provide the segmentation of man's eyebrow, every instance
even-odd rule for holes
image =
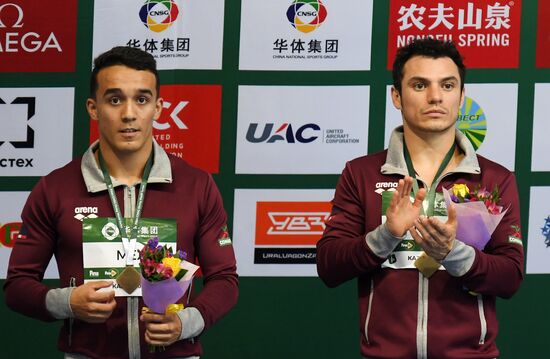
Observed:
[[[113,94],[121,94],[123,91],[119,88],[108,88],[103,94],[103,96],[107,96]],[[140,94],[147,94],[152,96],[153,94],[151,90],[146,88],[144,89],[139,89],[136,91]]]
[[[118,94],[122,93],[122,90],[119,88],[107,88],[103,94],[103,96],[105,96],[113,94]]]
[[[427,78],[419,76],[413,76],[415,77],[411,77],[408,81],[408,83],[420,81],[421,82],[430,82],[432,81]],[[459,81],[457,77],[455,76],[448,76],[438,81],[440,82],[455,81]]]

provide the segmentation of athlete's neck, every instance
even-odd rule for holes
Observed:
[[[140,182],[143,174],[146,163],[152,151],[152,144],[143,146],[143,148],[137,151],[114,151],[108,146],[102,146],[101,140],[99,146],[110,176],[114,178],[119,182],[128,186],[132,186]],[[99,163],[98,156],[98,151],[95,152],[96,161]]]
[[[446,155],[455,142],[455,132],[454,127],[446,131],[434,133],[419,133],[412,130],[404,124],[404,138],[415,170],[418,176],[430,187],[438,170]],[[462,157],[458,148],[456,147],[451,160],[442,173],[448,172],[458,165]]]

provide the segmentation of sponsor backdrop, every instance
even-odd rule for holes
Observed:
[[[91,64],[96,55],[116,45],[136,46],[151,53],[158,60],[165,110],[154,126],[154,137],[166,150],[213,174],[223,196],[237,257],[241,291],[238,305],[230,314],[201,337],[205,345],[204,358],[359,358],[355,281],[333,289],[326,288],[316,276],[314,248],[330,212],[330,203],[337,180],[348,159],[382,150],[401,117],[389,99],[392,60],[397,48],[414,38],[428,36],[457,42],[468,66],[465,101],[456,124],[470,139],[479,153],[516,172],[519,186],[527,273],[522,289],[510,300],[499,300],[501,359],[545,356],[550,325],[547,313],[550,300],[550,163],[546,104],[550,101],[550,5],[548,1],[444,0],[262,0],[130,0],[60,1],[7,0],[0,2],[0,285],[4,283],[9,255],[20,228],[20,213],[29,192],[41,176],[81,155],[97,135],[97,124],[90,120],[85,110]],[[0,304],[1,329],[7,334],[2,357],[63,357],[55,348],[58,323],[41,323],[19,315]],[[44,280],[49,286],[57,286],[56,266],[49,266]],[[95,217],[92,208],[75,208],[75,220]],[[35,345],[26,345],[31,330]]]

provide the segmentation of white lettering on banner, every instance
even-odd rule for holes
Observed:
[[[433,19],[429,25],[428,30],[432,30],[442,25],[451,30],[456,25],[452,21],[456,19],[457,29],[473,28],[478,30],[482,28],[499,30],[500,28],[511,29],[510,18],[510,5],[501,5],[498,1],[491,5],[487,5],[486,9],[480,8],[476,8],[474,2],[468,2],[465,8],[456,9],[451,6],[446,7],[444,3],[438,3],[437,7],[427,8],[423,6],[419,6],[415,3],[400,8],[398,14],[402,16],[397,19],[400,31],[406,30],[412,27],[422,31],[426,26],[424,13],[428,12],[427,19]],[[457,13],[456,17],[453,12]]]
[[[180,117],[179,119],[178,115],[189,103],[189,101],[180,101],[172,111],[169,116],[175,124],[180,130],[184,130],[189,129]],[[161,124],[158,120],[153,122],[153,128],[160,130],[164,130],[169,129],[171,126],[170,122],[162,123]],[[163,104],[163,108],[168,109],[172,106],[171,102],[165,101]]]
[[[269,228],[267,234],[274,235],[321,235],[326,227],[325,222],[330,217],[330,212],[269,212],[268,215],[273,225],[273,226]]]
[[[0,6],[0,28],[5,28],[7,27],[2,20],[2,14],[4,9],[8,7],[14,7],[17,9],[18,13],[18,17],[16,21],[11,27],[14,28],[20,28],[24,25],[22,23],[24,12],[23,14],[23,10],[19,5],[12,3],[8,3]]]
[[[506,33],[496,33],[488,34],[470,33],[468,34],[460,34],[458,37],[458,46],[465,47],[473,46],[480,47],[509,46],[510,42],[510,36]],[[398,48],[405,46],[415,39],[428,38],[432,38],[444,41],[453,41],[453,37],[452,34],[431,34],[427,35],[401,35],[397,36],[397,42],[396,44]]]
[[[45,41],[40,40],[41,35],[35,32],[28,32],[22,34],[18,32],[6,32],[4,38],[0,38],[0,52],[17,52],[21,50],[32,53],[37,51],[44,52],[48,49],[55,49],[59,52],[63,51],[54,33],[50,31],[50,33]],[[21,6],[11,3],[0,6],[0,28],[22,28],[24,24],[23,19],[24,14]],[[11,6],[16,8],[18,12],[18,17],[15,23],[10,26],[6,25],[2,20],[2,14],[4,13],[4,9]]]

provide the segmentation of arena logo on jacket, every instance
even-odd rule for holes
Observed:
[[[375,185],[376,190],[375,188],[374,192],[379,193],[377,194],[382,195],[383,192],[388,191],[392,192],[395,191],[398,185],[398,182],[377,182]]]
[[[83,221],[83,219],[88,218],[98,218],[98,207],[91,207],[83,206],[81,207],[75,207],[74,210],[74,214],[75,212],[74,218],[80,221]]]

